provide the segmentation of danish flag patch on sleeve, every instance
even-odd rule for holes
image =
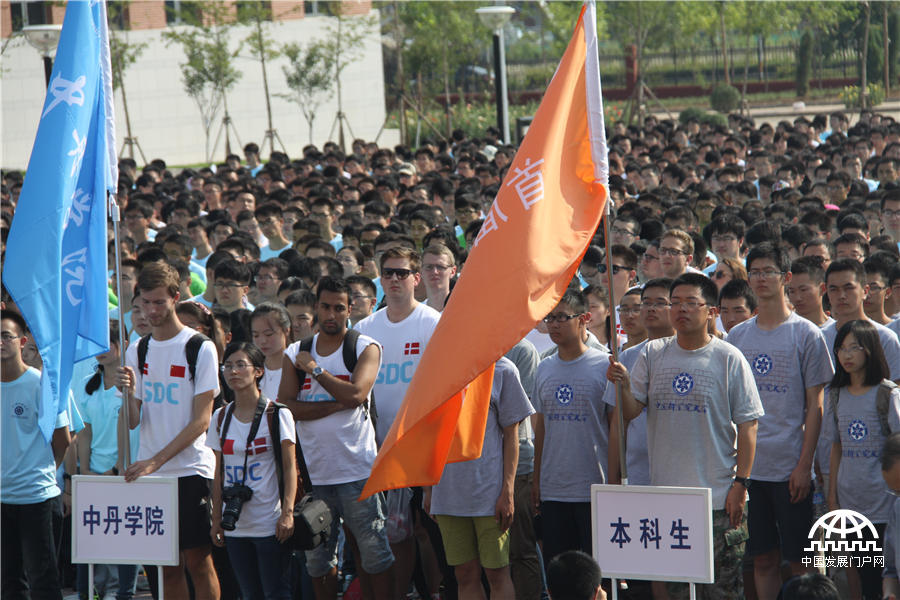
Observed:
[[[404,347],[404,355],[420,355],[420,344],[417,342],[407,342]]]

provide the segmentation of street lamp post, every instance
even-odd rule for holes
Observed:
[[[48,25],[32,25],[23,27],[22,31],[27,41],[40,52],[43,60],[46,84],[49,88],[53,62],[53,57],[60,37],[62,26],[58,24],[54,25],[50,24]]]
[[[509,144],[511,140],[510,136],[508,102],[507,77],[505,55],[505,43],[503,29],[505,25],[516,11],[512,6],[490,6],[477,9],[475,10],[484,25],[493,30],[493,49],[495,80],[495,88],[497,100],[497,124],[504,143]]]

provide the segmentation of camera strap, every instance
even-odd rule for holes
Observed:
[[[243,474],[241,485],[245,485],[247,474],[247,464],[249,452],[250,452],[261,422],[268,401],[262,396],[260,396],[247,438],[244,454]],[[225,407],[225,415],[220,434],[220,446],[224,447],[224,443],[233,413],[234,409],[234,401],[231,404]],[[222,462],[224,470],[224,457]]]

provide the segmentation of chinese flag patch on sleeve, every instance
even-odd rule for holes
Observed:
[[[186,369],[185,366],[175,365],[171,365],[170,370],[170,377],[184,378]]]

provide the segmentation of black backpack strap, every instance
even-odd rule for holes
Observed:
[[[270,402],[266,408],[265,413],[273,446],[273,454],[275,462],[276,472],[279,489],[279,496],[283,501],[284,495],[284,477],[282,457],[281,438],[282,440],[278,410],[288,408],[275,402]]]
[[[139,371],[143,374],[144,366],[146,362],[147,355],[151,334],[147,334],[140,339],[138,344],[137,355],[138,360],[137,367]]]
[[[356,350],[358,341],[360,334],[358,330],[348,329],[346,332],[342,345],[342,356],[345,367],[351,375],[353,373],[358,361],[358,358]]]
[[[302,390],[307,378],[307,373],[297,367],[294,362],[293,366],[296,372],[299,384],[298,387],[298,397],[299,399],[299,394]],[[314,336],[310,336],[300,341],[298,353],[304,351],[311,352],[313,346]]]
[[[200,333],[196,333],[187,341],[185,348],[186,356],[190,377],[192,381],[195,381],[196,368],[199,352],[204,342],[209,340],[208,337]]]

